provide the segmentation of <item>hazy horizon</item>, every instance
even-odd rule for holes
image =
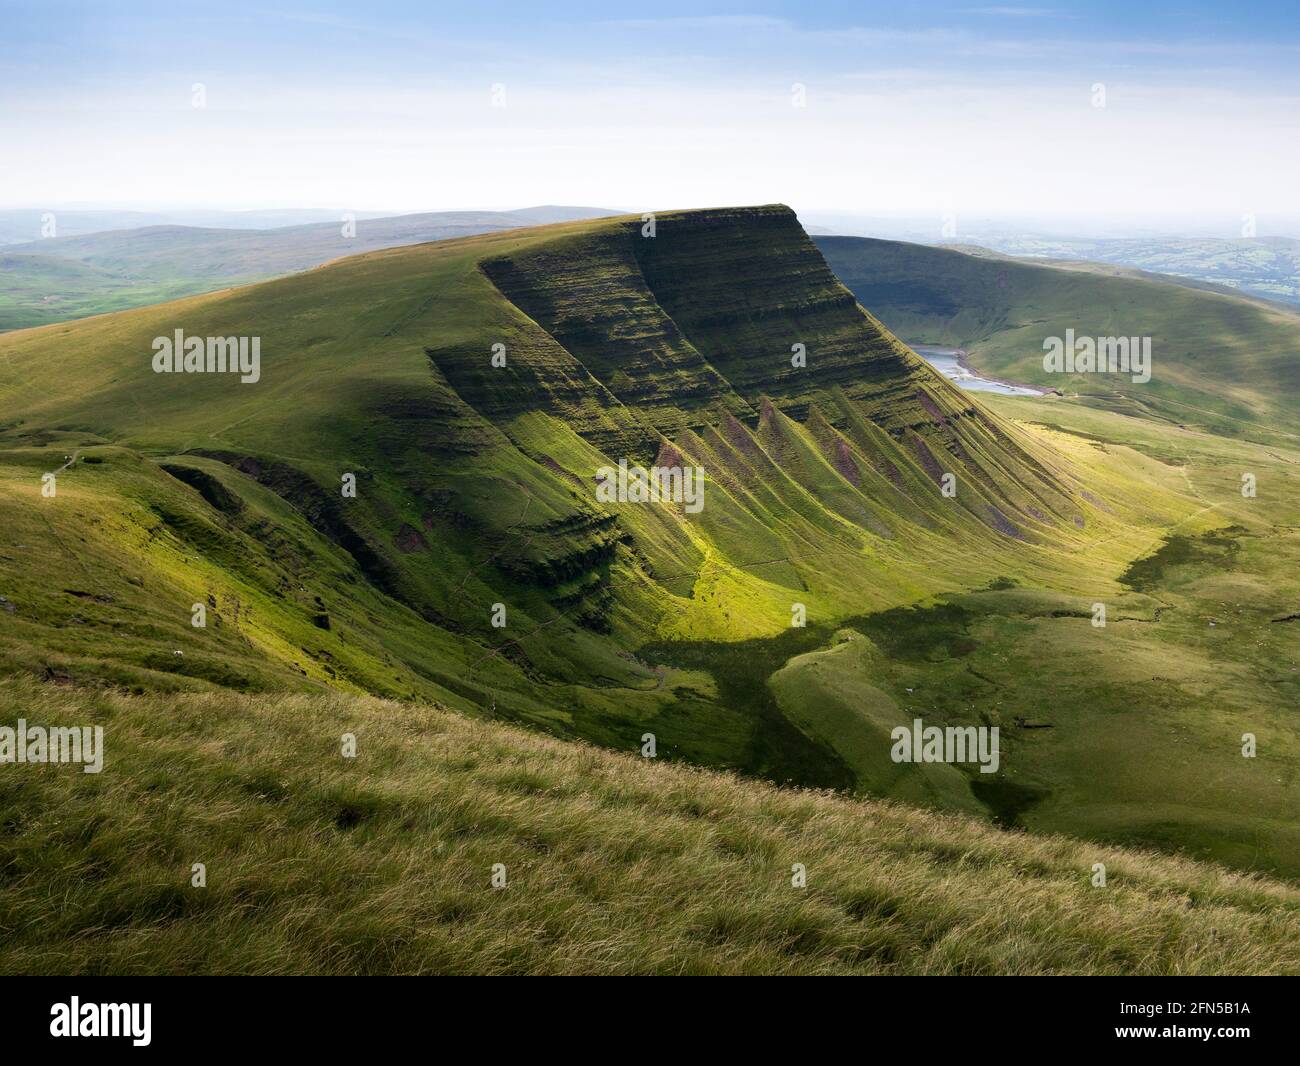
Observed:
[[[796,203],[788,203],[806,226],[848,235],[878,236],[929,243],[958,243],[980,237],[1007,236],[1084,239],[1242,239],[1243,219],[1238,217],[1167,213],[1118,215],[1105,213],[1065,215],[985,212],[973,207],[963,215],[880,210],[868,205],[851,208],[807,209]],[[553,207],[605,210],[612,214],[637,214],[647,211],[686,210],[759,205],[735,203],[672,204],[637,207],[608,202],[577,204],[518,203],[504,208],[464,205],[385,208],[342,206],[307,206],[277,202],[237,208],[222,203],[174,204],[108,202],[0,204],[0,214],[92,214],[145,216],[138,222],[123,218],[106,229],[133,228],[160,224],[236,228],[241,224],[258,229],[350,219],[360,222],[409,215],[488,212],[507,214]],[[1300,215],[1275,214],[1254,218],[1255,236],[1300,239]],[[244,216],[280,216],[294,214],[306,216],[300,221],[263,221],[259,225]],[[90,232],[79,226],[76,233]]]

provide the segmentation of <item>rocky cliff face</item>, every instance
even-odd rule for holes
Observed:
[[[478,371],[441,352],[436,364],[465,402],[498,424],[537,409],[558,416],[599,449],[648,461],[664,439],[716,437],[731,450],[721,467],[757,471],[748,458],[760,452],[778,467],[795,461],[770,428],[775,410],[807,427],[836,481],[834,495],[864,493],[864,469],[903,489],[943,526],[945,513],[923,482],[939,486],[950,473],[968,489],[956,497],[963,508],[1006,536],[1033,537],[1032,525],[1078,513],[1056,473],[1014,439],[1016,435],[923,363],[862,308],[837,280],[788,207],[774,206],[665,214],[648,237],[641,219],[615,222],[483,259],[481,270],[527,319],[517,356],[496,375],[481,369],[481,351],[471,355]],[[875,500],[876,530],[888,525],[889,501]]]

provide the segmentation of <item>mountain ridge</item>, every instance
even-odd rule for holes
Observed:
[[[662,755],[788,783],[915,798],[1028,825],[1054,811],[1054,828],[1099,800],[1049,760],[1058,749],[1019,732],[1016,719],[1036,720],[1038,669],[1002,669],[1011,634],[1048,625],[1044,639],[1061,640],[1100,597],[1149,624],[1155,606],[1120,580],[1172,530],[1197,538],[1225,525],[1176,463],[999,413],[934,372],[853,299],[784,206],[656,214],[656,237],[643,237],[641,216],[577,222],[369,252],[274,281],[0,337],[0,527],[0,572],[12,610],[0,613],[0,667],[65,683],[157,691],[345,691],[427,702],[630,751],[651,731]],[[918,650],[926,673],[973,666],[936,688],[922,680],[926,714],[946,723],[1004,728],[1004,770],[976,796],[967,773],[931,790],[915,766],[882,776],[861,753],[873,730],[914,710]],[[257,335],[263,360],[255,385],[229,375],[153,373],[151,343],[180,327],[186,336]],[[598,471],[623,461],[701,467],[705,507],[599,500]],[[1078,645],[1090,664],[1064,735],[1118,711],[1095,690],[1154,653],[1140,642],[1112,661],[1100,637]],[[802,692],[857,691],[856,666],[875,671],[872,721],[830,695],[811,713]],[[1141,767],[1124,761],[1105,787],[1140,814]],[[1200,846],[1242,862],[1231,821],[1201,828]],[[832,653],[843,629],[856,631],[851,655]],[[41,497],[42,474],[55,471],[58,497]],[[207,604],[208,628],[190,626],[193,604]],[[669,389],[647,367],[672,367]],[[1267,854],[1289,855],[1280,835]]]

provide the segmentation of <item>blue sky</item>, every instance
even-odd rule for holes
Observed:
[[[1241,216],[1292,213],[1300,175],[1300,17],[1295,4],[1115,3],[1074,4],[874,3],[617,4],[613,3],[114,3],[5,0],[0,55],[0,206],[293,206],[407,210],[579,203],[641,209],[784,200],[802,210],[878,212]]]

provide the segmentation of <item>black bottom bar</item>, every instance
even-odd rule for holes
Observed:
[[[865,1049],[876,1038],[915,1042],[918,1052],[944,1048],[1010,1050],[1144,1048],[1185,1051],[1200,1046],[1215,1054],[1295,1048],[1295,987],[1283,981],[1241,978],[1159,979],[1040,978],[879,979],[860,981],[831,998],[841,1009],[813,1010],[788,982],[778,989],[750,982],[742,993],[718,996],[712,1007],[682,1015],[674,995],[628,997],[625,990],[581,993],[582,1013],[557,1010],[536,988],[510,997],[480,984],[460,989],[426,979],[58,978],[4,980],[5,1049],[86,1055],[265,1050],[344,1052],[409,1048],[415,1043],[448,1049],[447,1038],[471,1039],[490,1055],[513,1045],[522,1053],[554,1054],[556,1041],[615,1049],[631,1038],[653,1049],[661,1034],[674,1034],[664,1054],[739,1047],[761,1035],[782,1031],[797,1044],[801,1033],[813,1049],[828,1036],[850,1030]],[[95,1029],[127,1035],[87,1035]],[[813,1003],[827,1004],[825,989]]]

